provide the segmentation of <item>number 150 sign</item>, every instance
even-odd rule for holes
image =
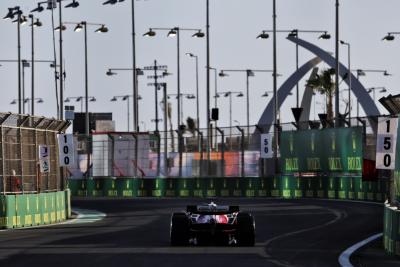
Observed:
[[[395,166],[396,147],[398,126],[398,118],[379,118],[378,125],[377,141],[376,152],[376,169],[383,169],[394,170]]]

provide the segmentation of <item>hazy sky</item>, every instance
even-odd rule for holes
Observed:
[[[89,78],[89,95],[97,98],[96,102],[90,103],[90,112],[112,112],[118,130],[127,130],[127,109],[125,101],[109,102],[114,95],[132,94],[132,72],[121,72],[113,78],[105,75],[108,68],[132,68],[130,0],[111,6],[102,6],[103,0],[79,0],[80,6],[75,9],[64,9],[63,20],[69,22],[85,21],[104,24],[110,29],[106,35],[93,33],[96,27],[89,28],[88,36]],[[385,86],[392,95],[400,93],[398,86],[400,79],[400,36],[393,42],[380,41],[388,31],[400,31],[400,19],[398,15],[400,0],[342,0],[340,8],[340,38],[352,44],[352,69],[387,69],[394,76],[386,77],[378,73],[369,73],[361,80],[365,87],[376,87]],[[272,0],[210,0],[210,15],[211,65],[219,69],[272,69],[272,39],[257,40],[256,36],[264,29],[272,29]],[[166,79],[170,93],[176,93],[176,75],[177,63],[176,38],[166,38],[167,32],[157,32],[157,37],[151,38],[141,36],[151,27],[164,27],[199,28],[205,31],[206,17],[206,0],[142,0],[136,2],[137,68],[151,65],[155,59],[162,65],[168,65],[168,71],[174,74]],[[331,40],[317,40],[318,34],[300,34],[302,38],[334,53],[335,0],[277,0],[277,29],[326,30],[332,34]],[[206,39],[191,38],[191,32],[181,32],[181,93],[195,93],[195,60],[185,56],[186,51],[199,55],[200,103],[200,113],[201,127],[205,127],[206,115]],[[66,70],[65,96],[84,96],[84,35],[73,31],[75,25],[68,25],[64,35],[64,55]],[[36,68],[36,96],[44,99],[44,103],[36,105],[36,114],[56,118],[56,105],[53,72],[47,64],[37,63]],[[260,97],[264,92],[272,90],[272,74],[259,73],[250,80],[250,123],[255,125],[271,97]],[[2,96],[0,102],[3,112],[17,112],[17,105],[9,105],[17,96],[17,63],[1,63],[0,74]],[[46,10],[37,14],[44,25],[35,31],[36,59],[53,60],[51,12]],[[141,129],[154,130],[154,88],[146,85],[152,81],[140,75],[139,94],[144,98],[140,102],[140,113]],[[286,34],[278,34],[278,73],[282,74],[278,81],[280,85],[295,69],[295,45],[285,39]],[[17,59],[17,26],[9,21],[1,20],[0,25],[2,36],[0,59]],[[245,73],[237,73],[224,78],[218,78],[218,91],[245,91]],[[38,0],[0,0],[0,13],[4,18],[8,7],[20,5],[25,14],[37,6]],[[246,125],[245,98],[235,98],[233,100],[233,119]],[[22,48],[22,58],[30,59],[31,49],[30,28],[26,25],[21,28]],[[229,98],[222,97],[218,99],[220,110],[220,126],[229,126]],[[283,122],[293,120],[290,108],[295,105],[295,94],[285,102],[281,110]],[[184,99],[183,109],[185,117],[196,117],[196,101]],[[306,63],[313,55],[300,48],[300,64]],[[26,94],[30,97],[30,69],[26,68]],[[347,48],[341,47],[341,61],[347,65]],[[214,94],[214,77],[211,71],[211,93]],[[176,101],[173,101],[173,118],[176,118]],[[316,104],[316,113],[321,112],[323,106]],[[305,83],[305,79],[300,83],[301,93]],[[80,104],[76,103],[75,110],[80,111]],[[323,98],[318,95],[317,102],[323,102]],[[379,110],[384,111],[383,107],[378,103]],[[383,95],[377,92],[376,99]],[[311,118],[315,117],[313,108]]]

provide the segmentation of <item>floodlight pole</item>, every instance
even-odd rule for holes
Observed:
[[[64,120],[64,107],[63,100],[64,96],[63,91],[63,77],[62,79],[63,71],[63,51],[62,26],[63,26],[62,19],[62,1],[58,0],[59,4],[59,23],[60,27],[59,36],[59,52],[60,62],[59,66],[60,70],[59,74],[60,76],[59,82],[60,86],[59,91],[60,89],[60,97],[59,102],[60,108],[58,116],[60,120]]]
[[[277,48],[276,31],[277,33],[276,24],[276,17],[277,19],[276,10],[276,0],[273,0],[273,85],[274,107],[274,144],[275,148],[274,153],[275,168],[275,172],[279,171],[278,170],[278,150],[279,146],[278,135],[278,127],[279,123],[278,116],[278,105],[277,84]]]
[[[211,144],[210,135],[211,137],[210,128],[210,76],[210,40],[209,31],[210,27],[209,20],[209,0],[206,0],[206,58],[207,58],[206,62],[207,66],[206,77],[207,82],[206,85],[207,111],[207,165],[206,163],[207,169],[207,176],[210,175],[210,150]]]
[[[21,90],[21,39],[20,35],[21,17],[21,13],[18,9],[17,16],[18,14],[17,21],[17,29],[18,41],[17,39],[18,45],[17,43],[18,47],[18,114],[21,114],[22,110],[22,104],[23,100],[21,94],[22,94]]]
[[[31,115],[34,116],[34,108],[35,100],[34,102],[35,97],[34,88],[34,64],[35,66],[34,59],[34,17],[31,13],[29,16],[31,19]]]
[[[139,113],[138,104],[138,95],[137,82],[136,61],[136,43],[135,22],[135,0],[131,0],[132,16],[132,54],[133,68],[132,66],[133,72],[133,127],[134,131],[138,132],[139,131],[138,126],[138,122],[139,116],[138,111]]]
[[[339,121],[339,112],[340,114],[339,105],[339,0],[336,0],[336,6],[335,4],[336,10],[336,22],[335,51],[336,56],[335,69],[335,119],[335,127],[339,127],[340,122]]]

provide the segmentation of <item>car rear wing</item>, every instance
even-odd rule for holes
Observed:
[[[238,212],[240,211],[239,206],[221,206],[211,207],[207,205],[188,205],[186,210],[190,213],[205,214],[224,214]]]

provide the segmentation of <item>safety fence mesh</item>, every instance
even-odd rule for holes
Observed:
[[[69,126],[69,122],[41,117],[34,117],[27,115],[22,115],[7,113],[0,113],[0,176],[1,178],[0,187],[1,194],[32,193],[56,191],[63,189],[64,184],[58,162],[58,147],[57,134],[64,131]],[[49,172],[43,174],[39,170],[39,146],[47,146],[49,149]]]
[[[88,137],[81,135],[75,135],[75,161],[73,166],[69,168],[69,176],[73,178],[92,177],[191,177],[252,177],[272,175],[280,168],[279,163],[273,159],[262,159],[260,153],[261,133],[270,133],[278,138],[277,143],[280,147],[280,138],[283,132],[303,130],[334,128],[335,121],[307,121],[307,122],[289,123],[277,125],[260,125],[225,127],[210,127],[209,135],[206,129],[186,129],[139,133],[121,132],[95,133]],[[368,158],[375,156],[376,136],[378,117],[369,117],[367,118],[354,118],[349,122],[344,120],[340,121],[339,128],[363,127],[363,154]]]

